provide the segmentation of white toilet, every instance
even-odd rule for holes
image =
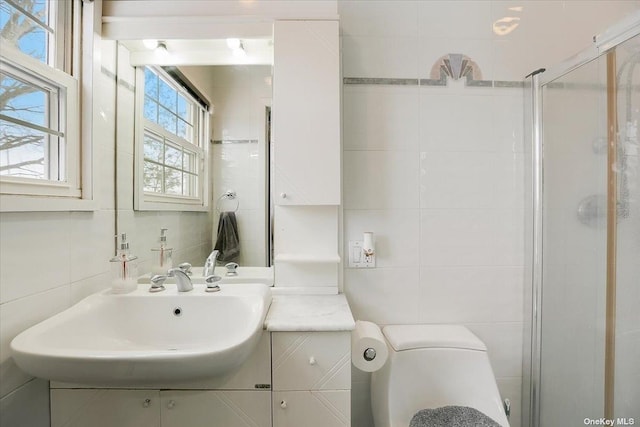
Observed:
[[[407,427],[415,413],[423,409],[432,409],[445,406],[464,406],[474,408],[505,427],[509,426],[484,343],[465,327],[456,325],[396,325],[383,327],[383,331],[389,350],[389,358],[383,368],[372,374],[371,393],[372,405],[375,427]]]

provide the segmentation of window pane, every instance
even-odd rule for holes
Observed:
[[[196,197],[198,193],[197,184],[197,176],[192,174],[184,173],[183,176],[183,181],[184,195],[189,196]]]
[[[188,172],[197,173],[197,154],[192,152],[185,151],[184,154],[184,164],[183,169]]]
[[[145,94],[155,100],[158,98],[158,79],[157,75],[150,70],[151,69],[145,67],[144,71],[145,75],[145,81],[144,85],[145,89]]]
[[[48,168],[45,159],[47,156],[47,141],[48,137],[45,133],[26,127],[0,120],[0,175],[18,177],[23,177],[39,179],[48,179]]]
[[[21,51],[43,62],[48,63],[48,33],[41,27],[34,25],[32,29],[28,33],[21,36],[18,43],[18,46]]]
[[[182,95],[178,94],[177,111],[178,116],[189,123],[192,123],[191,114],[191,106],[189,102]]]
[[[158,121],[158,104],[149,98],[145,96],[144,107],[144,117],[152,122],[157,123]]]
[[[158,193],[162,193],[162,176],[163,166],[144,161],[144,191]]]
[[[163,154],[163,142],[155,138],[148,134],[145,134],[144,139],[144,158],[150,160],[160,163],[162,163],[164,157]]]
[[[160,104],[175,114],[177,110],[177,91],[174,89],[162,79],[159,79],[159,100]]]
[[[182,174],[180,171],[171,169],[169,168],[165,168],[165,190],[166,194],[171,194],[182,195]]]
[[[13,77],[4,73],[0,73],[0,113],[15,118],[44,127],[49,127],[47,109],[49,94],[48,92],[36,86]]]
[[[180,148],[177,148],[167,144],[165,147],[165,164],[172,167],[180,169],[182,168],[182,152]]]
[[[22,7],[37,18],[36,22],[8,4],[4,1],[0,2],[0,32],[2,35],[3,43],[9,43],[23,52],[43,62],[47,62],[48,45],[49,34],[41,24],[48,25],[48,15],[47,4],[45,0],[29,1],[22,0],[17,2]]]
[[[177,136],[181,137],[190,142],[192,142],[192,126],[191,126],[185,122],[178,118],[177,123]]]
[[[158,124],[171,133],[176,134],[176,124],[177,116],[176,116],[161,106],[159,108],[158,120]]]

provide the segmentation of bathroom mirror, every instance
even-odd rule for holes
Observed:
[[[195,266],[202,266],[209,252],[224,243],[219,265],[234,261],[241,266],[270,267],[272,242],[270,195],[270,128],[273,43],[271,38],[241,39],[175,40],[121,40],[117,42],[115,58],[117,73],[116,122],[117,156],[116,173],[117,225],[118,233],[133,233],[136,239],[129,239],[141,252],[141,274],[151,267],[154,246],[159,244],[160,228],[167,228],[167,246],[174,248],[173,265],[188,262]],[[233,228],[237,231],[237,246],[233,240]],[[222,217],[224,226],[219,234],[218,226]]]

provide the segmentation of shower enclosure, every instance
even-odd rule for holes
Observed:
[[[527,174],[531,215],[527,219],[527,291],[525,300],[530,313],[526,314],[525,348],[523,398],[523,426],[546,427],[589,425],[602,418],[615,421],[615,425],[640,425],[640,166],[639,162],[640,88],[640,13],[595,38],[592,46],[559,66],[533,73],[525,83],[527,109],[532,120],[527,124],[530,148]]]

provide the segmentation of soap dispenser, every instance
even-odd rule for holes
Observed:
[[[172,260],[172,248],[167,247],[167,237],[166,233],[169,229],[161,227],[159,241],[159,247],[151,249],[153,254],[152,257],[153,263],[151,269],[152,275],[161,274],[167,274],[167,271],[173,267]]]
[[[138,273],[137,268],[137,256],[129,254],[129,244],[127,241],[126,233],[121,233],[118,254],[110,260],[111,264],[112,278],[112,293],[126,293],[135,290],[137,286],[137,277]]]

